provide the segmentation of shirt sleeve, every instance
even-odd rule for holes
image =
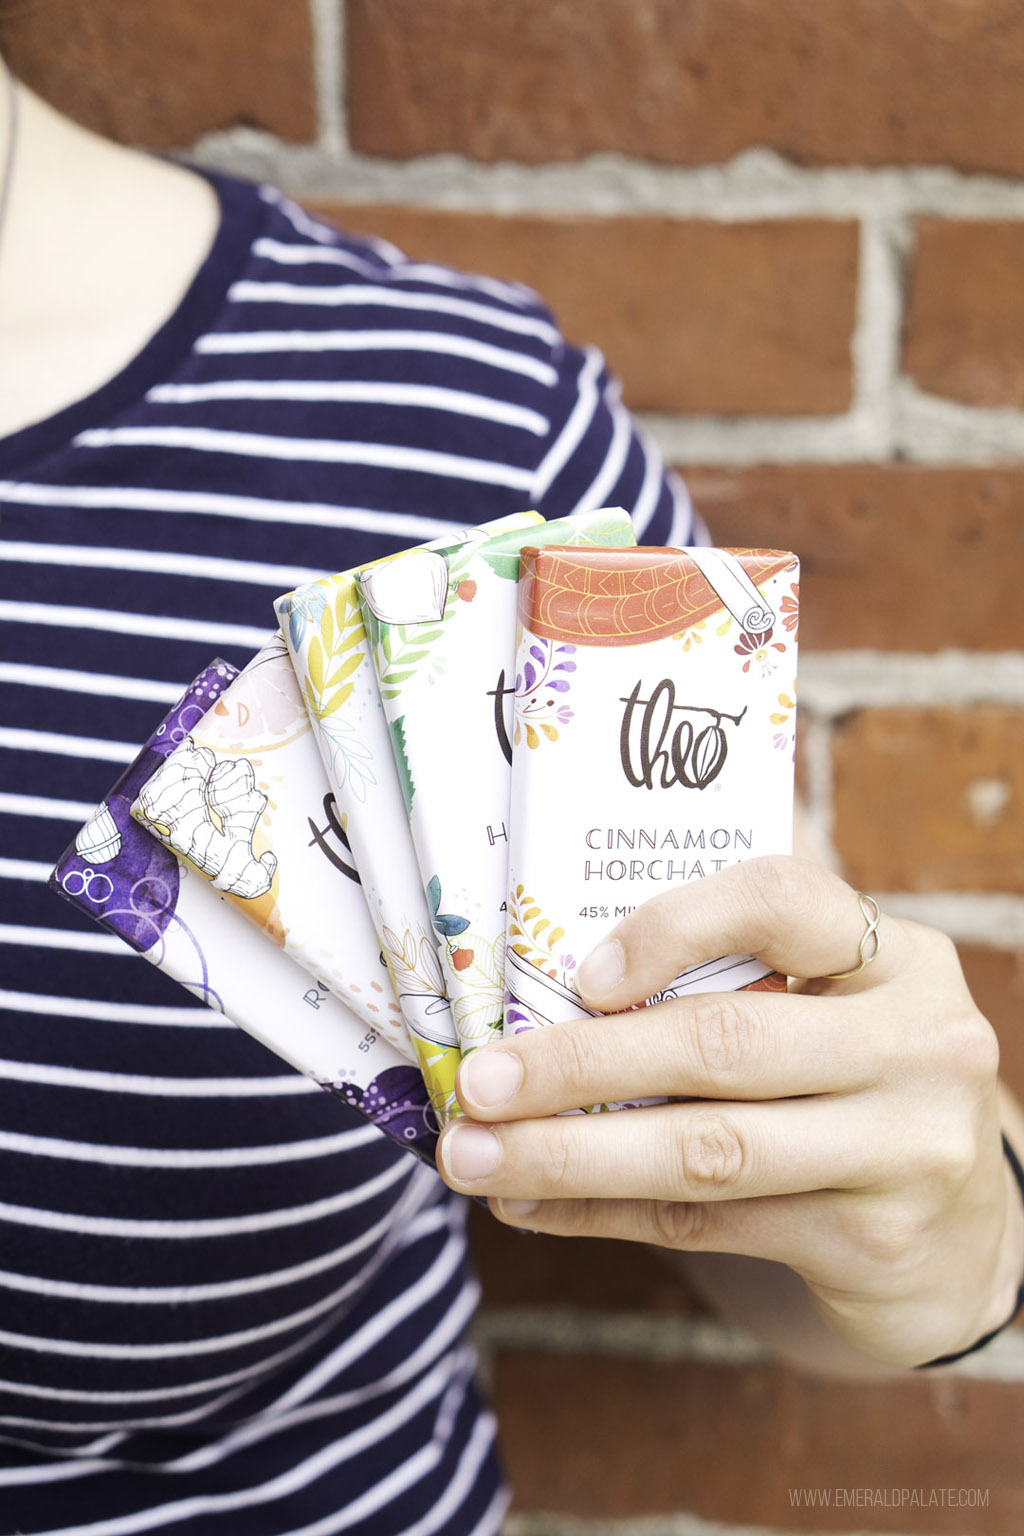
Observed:
[[[707,531],[693,510],[683,478],[664,463],[659,446],[622,403],[619,381],[610,373],[601,352],[592,347],[580,348],[564,341],[556,348],[553,360],[558,375],[552,391],[549,432],[531,489],[530,504],[548,519],[607,506],[621,506],[632,514],[638,543],[681,546],[709,542]]]

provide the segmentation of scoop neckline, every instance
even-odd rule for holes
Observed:
[[[53,414],[0,439],[0,475],[7,475],[31,462],[70,445],[75,436],[90,426],[99,425],[143,397],[149,387],[162,380],[191,350],[196,338],[210,327],[221,306],[270,207],[261,196],[257,185],[193,166],[186,167],[209,182],[219,201],[219,220],[212,244],[175,310],[125,366],[95,390]]]

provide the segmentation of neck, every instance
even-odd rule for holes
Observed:
[[[208,183],[188,170],[105,140],[59,114],[25,87],[18,85],[17,139],[10,157],[10,119],[0,87],[0,166],[11,159],[0,259],[0,436],[52,414],[99,387],[129,362],[175,309],[209,248],[218,219],[217,200]]]
[[[2,240],[13,174],[19,111],[18,85],[0,57],[0,240]]]

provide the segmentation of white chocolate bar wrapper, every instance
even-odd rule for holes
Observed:
[[[69,847],[50,878],[54,890],[204,1002],[378,1126],[390,1138],[433,1165],[437,1126],[420,1075],[383,1039],[248,922],[230,902],[130,816],[130,805],[141,787],[237,673],[228,663],[217,662],[208,667],[156,731]]]
[[[576,966],[623,917],[648,898],[747,858],[791,850],[799,563],[789,552],[693,550],[586,551],[547,549],[524,552],[520,584],[508,905],[505,1034],[594,1015],[575,993]],[[751,956],[725,956],[686,970],[655,999],[748,987],[784,988],[786,981]]]
[[[363,891],[419,1063],[440,1123],[460,1112],[453,1085],[461,1054],[407,821],[402,789],[367,643],[353,569],[313,582],[277,600],[275,607],[325,768],[361,878]],[[465,546],[499,530],[531,527],[543,521],[537,513],[521,513],[465,533]],[[384,558],[390,562],[407,561],[411,555],[452,546],[451,534],[424,547]]]
[[[358,875],[283,640],[277,634],[255,657],[139,793],[131,814],[228,897],[246,917],[409,1060],[416,1060],[361,891]]]
[[[621,509],[607,509],[492,536],[483,544],[411,553],[406,559],[381,565],[358,576],[359,598],[403,791],[422,882],[462,1051],[473,1049],[501,1033],[504,995],[505,904],[509,826],[511,697],[519,549],[529,543],[629,544],[634,539],[629,515]]]

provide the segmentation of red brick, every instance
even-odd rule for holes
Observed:
[[[973,1536],[1019,1536],[1024,1510],[1020,1481],[1019,1385],[913,1375],[883,1383],[829,1382],[770,1366],[737,1368],[696,1362],[670,1363],[528,1354],[498,1356],[495,1400],[517,1507],[613,1519],[689,1510],[706,1520],[794,1531],[969,1533]],[[789,1489],[803,1489],[890,1492],[890,1506],[803,1508],[793,1506]],[[949,1488],[987,1492],[987,1509],[913,1505],[893,1509],[891,1490],[916,1490],[924,1497]]]
[[[980,406],[1024,406],[1024,306],[1020,278],[1024,255],[1024,226],[1016,222],[928,220],[919,221],[909,292],[903,367],[925,391]]]
[[[801,164],[939,163],[1016,175],[1024,171],[1024,14],[1016,0],[822,0],[597,0],[585,6],[539,0],[487,7],[470,0],[350,0],[348,11],[348,86],[352,141],[361,151],[397,157],[456,150],[483,161],[507,158],[534,163],[612,151],[684,165],[723,161],[754,145],[765,145]]]
[[[240,124],[254,125],[291,140],[311,140],[317,135],[311,29],[308,0],[181,0],[157,5],[144,0],[47,0],[42,4],[4,6],[3,45],[12,70],[55,106],[87,126],[118,140],[158,148],[187,145],[203,133]]]
[[[496,1307],[572,1306],[586,1309],[642,1311],[679,1315],[705,1311],[678,1270],[653,1249],[632,1243],[592,1239],[569,1240],[540,1234],[521,1234],[501,1224],[479,1207],[474,1207],[469,1221],[475,1262],[482,1282],[484,1305]]]
[[[1024,1102],[1024,1030],[1020,1027],[1024,1016],[1024,949],[1004,950],[982,946],[960,946],[959,953],[965,976],[977,1006],[994,1027],[999,1038],[1001,1058],[1001,1075],[1013,1092]]]
[[[984,650],[1014,650],[1022,644],[1019,595],[1024,579],[1024,471],[1019,466],[1000,468],[835,465],[809,466],[683,468],[694,500],[720,544],[793,548],[802,561],[801,645],[810,649],[866,648],[926,653],[951,647]]]
[[[524,282],[542,292],[571,340],[599,345],[623,381],[627,402],[633,409],[673,412],[820,414],[846,411],[851,399],[850,337],[853,329],[857,270],[857,227],[846,221],[783,220],[752,224],[646,218],[494,216],[389,206],[321,204],[320,209],[347,227],[384,236],[413,255]]]
[[[882,709],[857,712],[839,724],[833,740],[835,840],[846,878],[859,888],[908,891],[967,890],[1024,893],[1024,710],[991,706],[966,709]]]

